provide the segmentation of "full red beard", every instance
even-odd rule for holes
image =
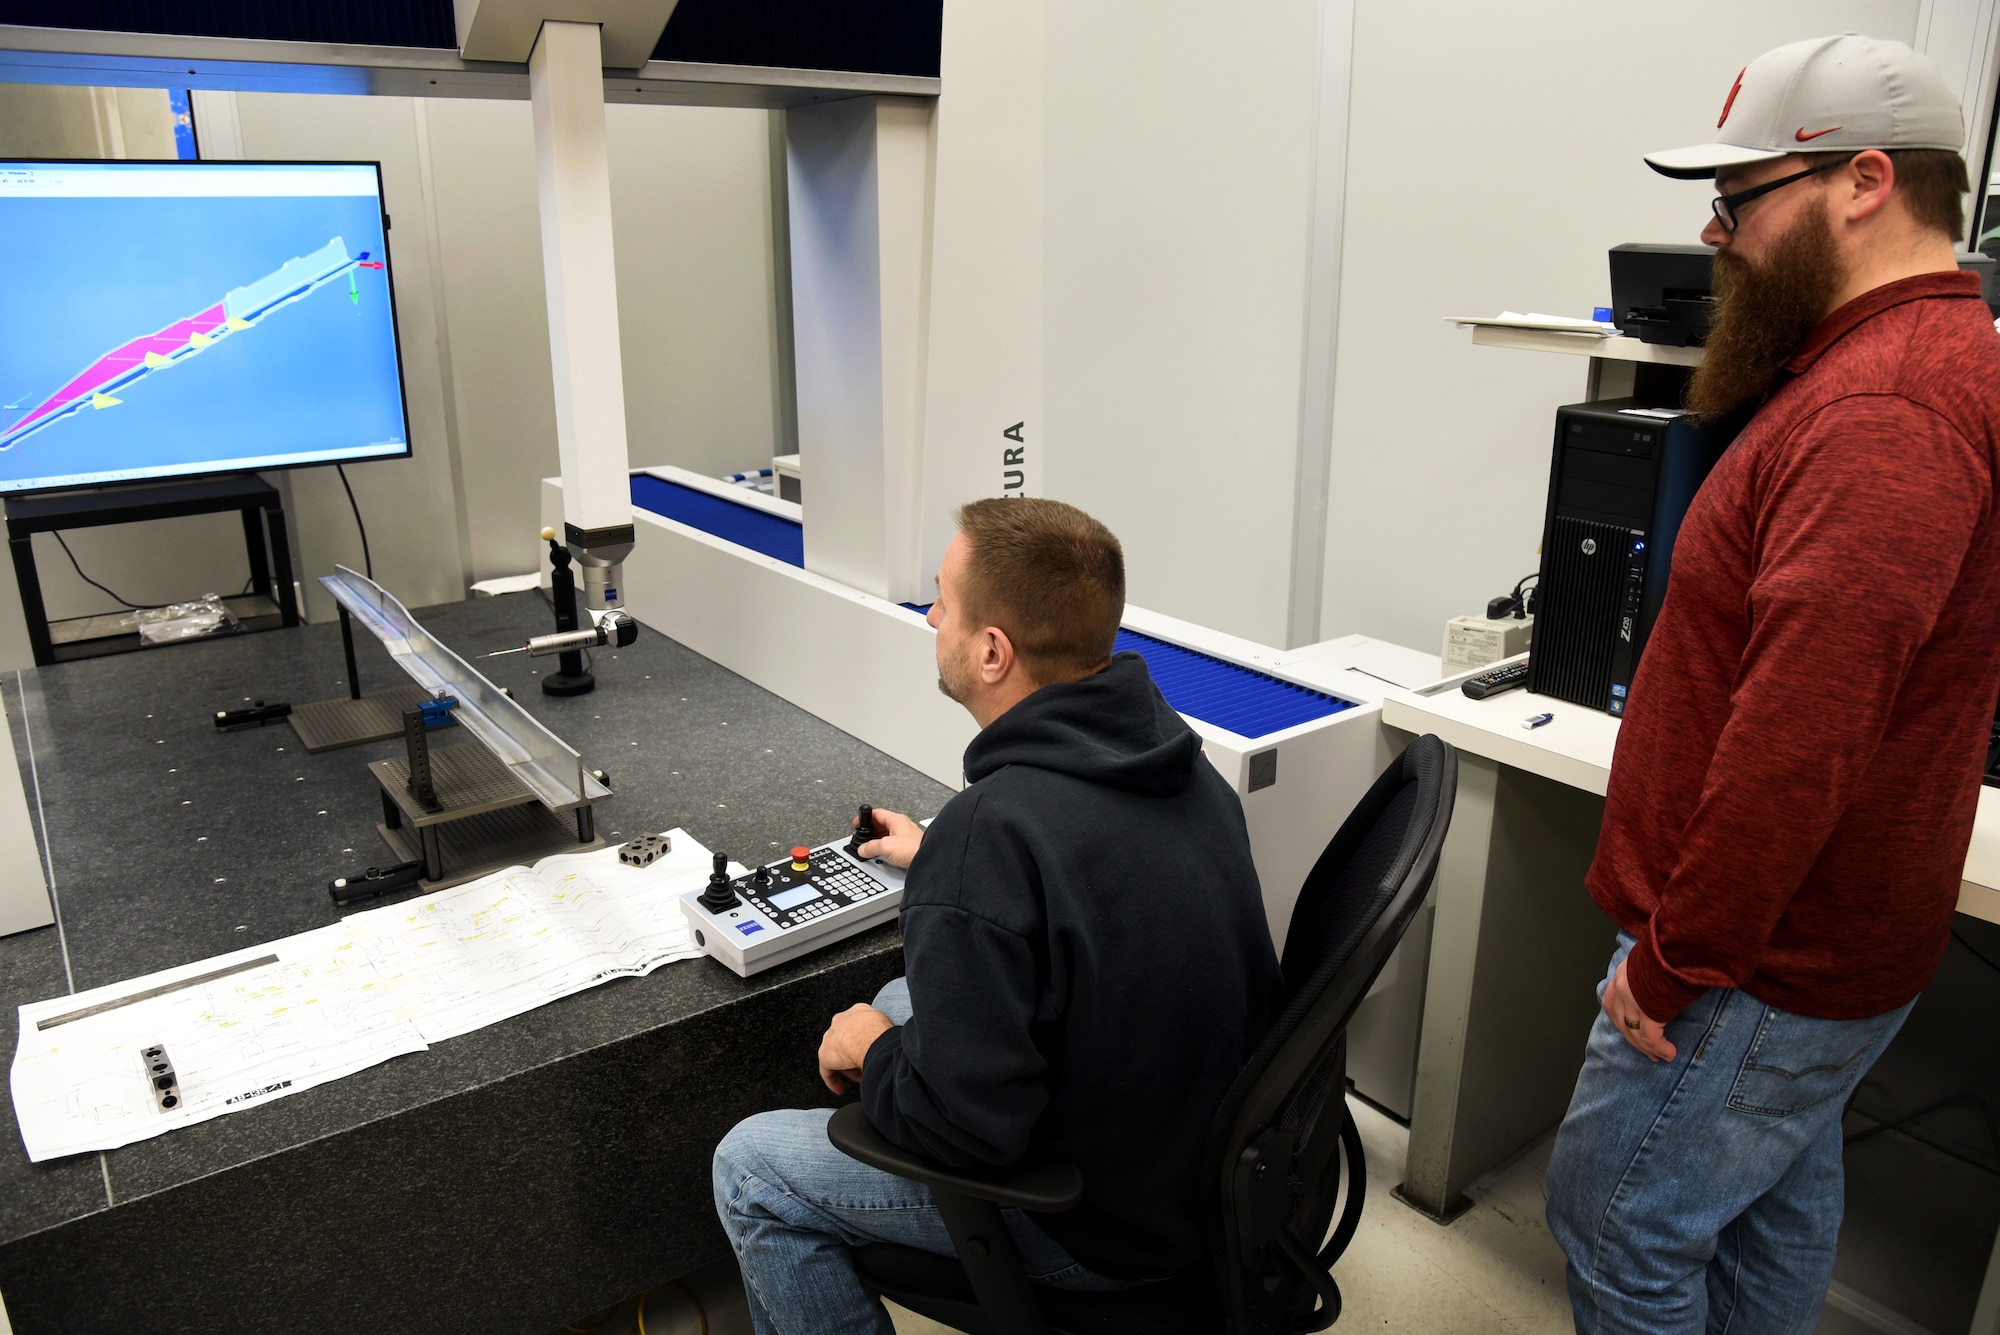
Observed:
[[[1808,208],[1796,224],[1776,242],[1768,260],[1756,266],[1724,248],[1713,257],[1715,308],[1702,363],[1695,369],[1686,389],[1685,405],[1698,419],[1714,422],[1769,391],[1777,374],[1830,309],[1844,279],[1831,228],[1823,211]]]

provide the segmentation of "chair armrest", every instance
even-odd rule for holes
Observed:
[[[1041,1213],[1059,1213],[1073,1208],[1082,1199],[1084,1180],[1080,1167],[1067,1161],[1033,1161],[987,1171],[957,1171],[891,1143],[872,1125],[859,1102],[838,1108],[827,1126],[830,1143],[852,1158],[895,1175],[972,1198]]]

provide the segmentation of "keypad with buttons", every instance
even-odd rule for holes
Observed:
[[[882,877],[870,873],[874,863],[858,865],[840,851],[840,845],[830,845],[811,852],[806,872],[794,871],[790,857],[765,866],[761,882],[756,871],[733,880],[732,889],[781,930],[802,926],[901,886],[901,874],[884,864]],[[802,898],[796,892],[809,888],[818,894]]]

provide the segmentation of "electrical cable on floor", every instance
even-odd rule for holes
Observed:
[[[682,1295],[693,1307],[697,1315],[699,1326],[699,1335],[708,1335],[709,1327],[704,1307],[691,1291],[674,1281],[669,1281],[670,1286]]]
[[[357,525],[364,556],[364,572],[369,579],[373,580],[372,558],[364,523],[351,487],[344,471],[344,465],[337,464],[336,469],[347,495]]]
[[[1844,1144],[1851,1146],[1885,1132],[1898,1129],[1909,1123],[1946,1108],[1963,1104],[1976,1107],[1982,1116],[1996,1153],[2000,1153],[2000,1122],[1991,1106],[1982,1098],[1970,1092],[1962,1092],[1942,1098],[1904,1115],[1843,1137]],[[1986,1165],[1955,1155],[1963,1161],[1994,1171]],[[1852,1098],[1847,1107],[1852,1109]]]
[[[1983,953],[1971,944],[1957,929],[1953,928],[1950,935],[1975,958],[1990,968],[2000,972],[2000,964]]]
[[[695,1312],[699,1325],[699,1335],[708,1335],[709,1327],[705,1309],[698,1299],[686,1288],[676,1281],[668,1281],[666,1287],[672,1288],[686,1300]],[[646,1295],[640,1295],[637,1311],[637,1335],[647,1335],[644,1319],[645,1303]]]
[[[106,586],[91,578],[83,572],[73,552],[68,547],[61,532],[54,530],[53,535],[77,574],[84,582],[105,593],[122,606],[130,610],[155,610],[172,604],[145,604],[133,602],[125,599]]]

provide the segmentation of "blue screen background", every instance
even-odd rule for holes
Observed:
[[[122,403],[105,409],[86,408],[0,451],[0,490],[19,490],[61,479],[138,469],[167,474],[286,464],[301,455],[337,449],[349,458],[401,455],[407,438],[387,269],[350,270],[360,299],[351,300],[347,278],[338,278],[196,355],[115,391]],[[387,260],[379,199],[367,196],[218,198],[0,198],[0,243],[10,260],[2,270],[7,318],[0,321],[0,430],[6,429],[109,350],[222,302],[224,295],[341,236],[350,255]]]

